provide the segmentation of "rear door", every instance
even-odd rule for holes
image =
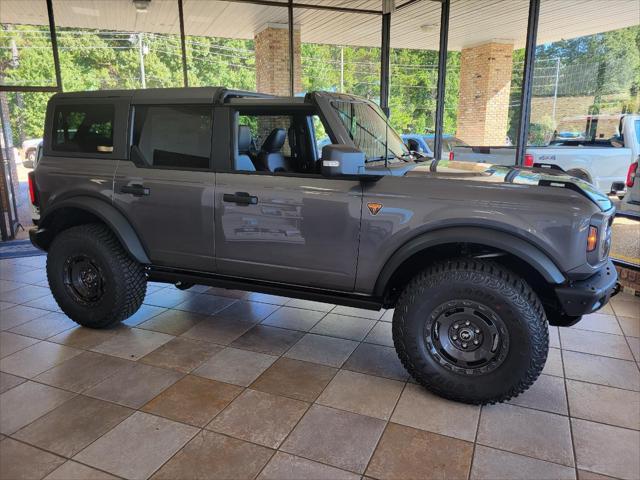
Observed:
[[[214,268],[214,226],[213,221],[214,175],[211,166],[211,155],[213,110],[210,104],[177,104],[173,105],[134,105],[132,109],[132,125],[129,158],[118,163],[114,183],[114,202],[125,214],[141,238],[153,264],[157,265],[212,272]]]
[[[359,181],[327,178],[315,173],[318,156],[315,144],[325,136],[318,117],[314,119],[318,129],[313,137],[312,114],[305,123],[298,112],[285,112],[281,106],[271,112],[267,110],[235,112],[232,108],[229,115],[232,137],[224,142],[233,146],[231,151],[218,150],[215,199],[216,217],[216,266],[220,273],[240,277],[339,290],[350,291],[354,288],[357,261],[362,195],[362,188]],[[260,148],[263,139],[276,129],[287,131],[287,139],[280,149],[271,148],[271,155],[283,155],[286,168],[276,171],[260,170],[262,163],[256,162],[259,167],[255,171],[234,169],[238,152],[237,133],[240,125],[252,128],[253,142]],[[253,160],[262,157],[258,151]]]

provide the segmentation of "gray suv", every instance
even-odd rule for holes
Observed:
[[[48,252],[47,273],[51,290],[61,309],[81,326],[105,328],[132,316],[144,300],[147,281],[166,282],[185,288],[198,284],[270,293],[370,309],[395,308],[392,334],[401,362],[419,383],[445,398],[476,404],[504,401],[526,390],[541,373],[548,353],[548,324],[568,326],[602,307],[616,291],[616,272],[608,257],[614,209],[609,199],[584,182],[550,170],[428,160],[409,150],[376,104],[350,95],[314,92],[302,98],[281,98],[220,88],[192,88],[54,94],[48,105],[42,158],[30,178],[32,199],[42,212],[38,227],[30,231],[33,244]]]

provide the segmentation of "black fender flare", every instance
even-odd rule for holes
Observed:
[[[559,285],[566,282],[566,278],[550,257],[540,249],[527,241],[508,233],[494,229],[478,227],[449,227],[424,233],[410,240],[393,253],[382,269],[377,279],[374,292],[378,296],[383,296],[390,280],[398,267],[415,254],[428,248],[440,245],[455,243],[473,243],[499,249],[518,257],[540,273],[545,280],[551,284]]]
[[[89,196],[80,195],[62,200],[47,208],[39,222],[39,229],[46,233],[52,218],[56,217],[54,214],[64,208],[73,208],[85,211],[98,217],[116,236],[127,252],[140,263],[145,264],[152,264],[141,241],[131,224],[121,212],[108,202]]]

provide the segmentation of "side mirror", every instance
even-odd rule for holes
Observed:
[[[323,147],[322,151],[321,168],[322,175],[327,177],[354,176],[365,175],[365,154],[356,148],[345,145],[330,144]]]
[[[410,139],[407,139],[406,144],[407,148],[412,152],[421,152],[421,149],[419,144],[418,141],[412,138],[408,138]]]

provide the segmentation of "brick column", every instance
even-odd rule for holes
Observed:
[[[509,103],[511,81],[513,45],[506,43],[499,43],[495,41],[463,49],[461,55],[459,97],[457,116],[457,136],[469,144],[475,146],[495,146],[504,145],[507,132]]]
[[[256,84],[258,92],[284,96],[290,96],[289,45],[288,24],[267,24],[264,28],[258,31],[254,37],[255,44]],[[294,28],[294,90],[297,94],[302,91],[301,82],[300,29]]]

